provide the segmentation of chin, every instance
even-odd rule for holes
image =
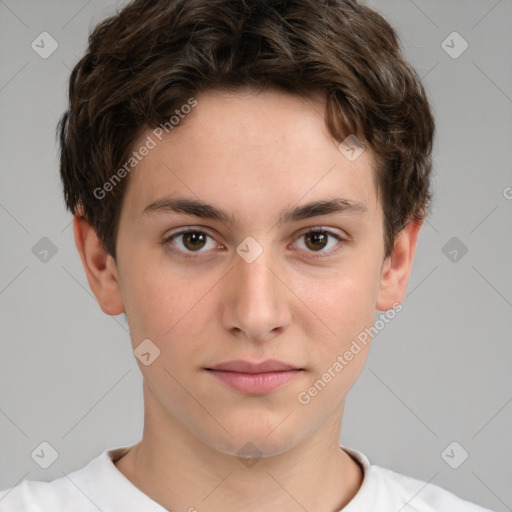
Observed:
[[[284,429],[278,432],[279,428],[274,430],[260,427],[262,426],[251,424],[246,426],[241,426],[237,429],[229,428],[230,435],[226,433],[220,438],[210,439],[206,440],[207,444],[213,449],[227,455],[242,458],[247,457],[257,459],[263,457],[270,457],[279,455],[291,449],[297,442],[294,437]]]

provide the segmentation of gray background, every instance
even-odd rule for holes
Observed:
[[[446,488],[462,497],[498,511],[512,510],[512,371],[512,240],[512,105],[512,0],[375,0],[367,3],[384,15],[399,32],[406,55],[422,77],[437,118],[438,131],[434,153],[435,209],[422,230],[404,308],[375,338],[367,365],[347,400],[341,443],[362,450],[375,463]],[[80,468],[106,448],[138,442],[143,432],[142,380],[132,352],[124,318],[104,315],[92,296],[74,243],[70,215],[64,208],[58,173],[55,126],[65,106],[68,73],[86,47],[88,30],[122,4],[95,0],[0,0],[0,151],[1,173],[0,204],[0,310],[2,355],[0,363],[0,490],[18,484],[23,478],[48,481]],[[48,59],[42,59],[30,46],[43,30],[50,33],[60,46]],[[30,455],[45,440],[58,451],[58,459],[47,469],[39,468]],[[451,58],[441,44],[455,30],[470,44],[459,58]],[[58,250],[42,259],[46,236]],[[450,468],[461,460],[462,448],[470,457],[457,469]],[[461,48],[461,41],[448,39],[453,52]],[[459,444],[454,451],[444,449],[455,440]]]

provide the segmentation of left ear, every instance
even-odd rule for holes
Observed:
[[[396,235],[392,254],[386,258],[383,264],[377,298],[376,309],[381,311],[385,311],[396,307],[397,303],[402,303],[405,297],[408,282],[411,271],[417,244],[417,240],[420,229],[423,225],[423,221],[417,221],[413,219]]]

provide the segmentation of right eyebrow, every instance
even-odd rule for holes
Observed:
[[[202,218],[220,221],[228,225],[233,225],[235,222],[235,217],[231,214],[213,205],[199,200],[182,197],[164,197],[154,201],[144,208],[143,215],[158,213],[174,213],[190,215]]]

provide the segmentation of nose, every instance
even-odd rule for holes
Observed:
[[[282,266],[277,264],[271,253],[271,249],[265,249],[252,263],[237,254],[234,261],[234,266],[226,277],[222,316],[224,327],[234,335],[254,341],[262,341],[270,339],[282,332],[291,322],[292,316],[289,304],[294,294],[290,291]]]

